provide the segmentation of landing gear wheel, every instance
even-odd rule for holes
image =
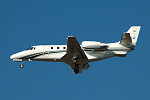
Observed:
[[[77,56],[73,56],[72,60],[74,64],[77,62]]]
[[[79,72],[79,65],[75,65],[74,72],[76,74],[80,73]]]
[[[22,64],[21,63],[20,68],[23,68],[25,66]]]
[[[75,63],[78,61],[75,59],[72,60],[74,64]]]

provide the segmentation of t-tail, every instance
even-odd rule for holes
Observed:
[[[141,26],[134,26],[130,27],[130,28],[125,34],[124,32],[120,41],[120,44],[131,48],[131,49],[135,49],[133,48],[137,45],[136,44],[140,30]]]

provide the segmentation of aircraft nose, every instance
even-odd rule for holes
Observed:
[[[14,55],[12,55],[11,54],[10,59],[14,59]]]
[[[16,56],[18,55],[14,54],[10,56],[10,59],[14,59],[18,57]]]

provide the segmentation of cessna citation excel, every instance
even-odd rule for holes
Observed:
[[[90,66],[88,63],[116,56],[121,57],[126,57],[127,53],[128,52],[132,51],[135,48],[139,33],[141,26],[133,26],[125,33],[123,33],[120,41],[115,43],[104,43],[93,41],[83,41],[81,45],[78,42],[75,36],[68,36],[67,45],[41,45],[33,46],[28,49],[18,53],[11,55],[10,58],[14,61],[18,61],[22,62],[20,66],[21,68],[25,67],[23,65],[23,62],[28,61],[26,60],[33,61],[46,61],[59,62],[63,62],[69,65],[76,75],[77,74],[82,73],[84,69],[87,70]]]

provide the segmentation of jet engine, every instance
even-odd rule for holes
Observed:
[[[108,45],[104,43],[93,41],[83,41],[81,45],[83,47],[81,48],[90,49],[100,49],[105,47],[106,49],[108,46]]]

